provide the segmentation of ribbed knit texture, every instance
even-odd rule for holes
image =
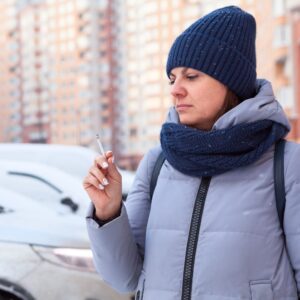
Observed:
[[[188,67],[196,69],[205,73],[216,79],[225,85],[237,95],[241,101],[252,97],[255,92],[256,70],[256,54],[255,49],[256,23],[254,17],[236,6],[228,6],[214,11],[196,21],[189,27],[176,39],[171,48],[168,57],[166,69],[168,78],[172,69],[176,67]]]
[[[183,173],[190,176],[211,176],[223,173],[227,171],[251,164],[261,157],[266,150],[280,139],[285,136],[287,132],[287,128],[280,124],[269,120],[261,120],[256,122],[245,124],[239,124],[227,129],[208,131],[203,131],[180,124],[172,123],[165,123],[162,127],[160,138],[162,149],[167,160],[174,168]]]

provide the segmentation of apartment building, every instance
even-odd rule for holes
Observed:
[[[292,38],[290,11],[288,5],[288,1],[280,0],[267,2],[266,5],[257,10],[259,25],[262,29],[259,33],[258,41],[259,49],[259,61],[258,70],[260,71],[259,75],[268,79],[272,82],[274,91],[277,99],[281,104],[285,110],[292,126],[296,117],[296,101],[294,93],[295,85],[293,67]],[[288,138],[295,138],[293,129]],[[270,13],[265,22],[266,17],[265,11],[269,11]]]
[[[12,28],[16,27],[15,18],[16,9],[13,1],[9,0],[0,1],[0,43],[1,47],[0,56],[0,74],[1,72],[0,81],[0,101],[1,105],[0,114],[0,141],[11,141],[16,142],[20,141],[21,127],[20,120],[20,102],[16,100],[19,99],[20,93],[19,84],[20,86],[20,79],[15,75],[18,71],[19,58],[18,53],[19,49],[16,40],[16,32]]]
[[[199,5],[197,1],[186,1],[176,0],[170,1],[148,0],[127,0],[126,5],[126,42],[127,54],[126,58],[127,76],[127,111],[128,117],[129,135],[126,141],[126,154],[123,158],[134,165],[138,162],[142,155],[150,148],[158,144],[160,128],[167,115],[170,103],[168,79],[165,72],[166,59],[170,46],[178,34],[194,20],[199,17],[200,11]]]
[[[3,78],[3,87],[7,89],[1,101],[7,103],[7,109],[14,110],[6,113],[6,117],[10,120],[3,123],[1,141],[38,142],[68,144],[77,144],[91,147],[95,147],[95,134],[100,133],[105,149],[113,149],[118,157],[120,149],[124,149],[123,142],[126,131],[126,119],[124,105],[125,83],[123,79],[124,50],[120,36],[122,32],[123,14],[122,1],[56,0],[15,0],[1,2],[0,9],[9,12],[2,15],[1,24],[9,23],[10,27],[0,26],[2,32],[1,39],[9,45],[7,52],[2,52],[2,68],[9,72]]]

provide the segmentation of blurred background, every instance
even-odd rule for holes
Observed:
[[[96,148],[95,134],[100,133],[104,148],[113,150],[119,166],[134,170],[142,155],[150,148],[158,143],[160,127],[165,118],[170,103],[168,80],[165,73],[165,65],[168,51],[175,37],[186,27],[202,15],[214,9],[227,5],[238,5],[253,14],[257,21],[257,54],[258,76],[269,79],[272,83],[278,99],[285,109],[293,126],[289,139],[299,140],[300,134],[299,112],[300,94],[299,88],[300,54],[300,0],[243,0],[237,1],[201,0],[20,0],[0,0],[0,88],[1,92],[0,103],[0,142],[25,143],[41,143],[79,145],[90,148]]]

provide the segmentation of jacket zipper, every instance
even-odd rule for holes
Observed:
[[[142,289],[137,291],[136,294],[136,295],[135,299],[138,300],[142,300],[143,298],[144,291],[145,279],[143,280]]]
[[[182,295],[181,300],[190,300],[191,298],[192,286],[195,257],[196,252],[199,233],[201,222],[205,201],[210,183],[212,177],[202,177],[201,183],[198,191],[194,206],[189,233],[188,241],[187,244],[185,260],[183,277],[182,290]]]

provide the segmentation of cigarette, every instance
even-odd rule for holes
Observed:
[[[99,134],[96,134],[96,140],[98,144],[100,152],[101,155],[105,156],[105,152],[101,142],[100,139],[100,138]]]

